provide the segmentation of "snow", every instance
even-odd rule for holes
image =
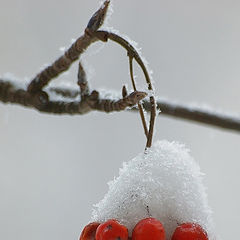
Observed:
[[[80,99],[80,97],[78,93],[76,96],[77,97],[69,97],[63,96],[60,94],[56,92],[51,90],[53,88],[60,89],[72,92],[79,92],[79,88],[77,84],[73,84],[72,82],[62,81],[64,82],[58,82],[57,84],[54,82],[50,82],[49,86],[48,86],[44,89],[47,93],[49,96],[49,100],[52,101],[57,101],[68,102],[79,101]]]
[[[109,190],[101,201],[94,206],[91,220],[102,222],[113,218],[118,220],[128,228],[130,233],[137,222],[142,219],[150,216],[159,219],[163,224],[166,232],[167,240],[170,240],[173,233],[178,224],[186,222],[194,222],[199,224],[208,232],[209,240],[215,240],[211,209],[208,206],[207,196],[202,181],[203,176],[198,165],[190,155],[188,149],[183,145],[176,142],[169,142],[165,140],[156,142],[152,148],[148,150],[147,154],[142,153],[127,163],[124,163],[118,177],[109,183]]]
[[[100,88],[98,89],[99,93],[99,98],[102,99],[109,99],[113,101],[117,100],[121,98],[122,98],[122,94],[120,90],[117,91],[115,88],[115,90],[113,89],[109,91],[109,90],[104,88]]]
[[[74,42],[78,39],[74,38],[71,38],[70,42],[71,44],[76,43]]]
[[[16,89],[26,89],[28,84],[28,82],[27,78],[21,79],[17,78],[13,73],[7,72],[2,75],[4,76],[0,76],[0,78],[5,79],[11,83],[13,84]]]

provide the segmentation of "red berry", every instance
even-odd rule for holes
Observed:
[[[165,240],[165,231],[163,226],[161,222],[154,218],[147,218],[142,220],[137,223],[133,230],[132,236],[132,240]]]
[[[123,225],[121,225],[118,221],[111,219],[113,220],[109,220],[104,223],[100,224],[96,232],[96,240],[128,240],[128,229]]]
[[[95,236],[96,232],[97,229],[100,224],[101,223],[94,222],[92,223],[91,223],[85,226],[85,227],[82,232],[79,240],[95,240]]]
[[[199,224],[193,223],[186,223],[179,225],[176,229],[172,237],[172,240],[208,240],[208,237],[206,232]]]

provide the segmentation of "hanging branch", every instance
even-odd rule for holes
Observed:
[[[88,29],[84,30],[92,37],[96,37],[102,41],[107,43],[108,39],[110,39],[115,42],[119,44],[124,48],[126,49],[129,57],[130,71],[130,72],[132,83],[134,90],[136,90],[136,86],[134,80],[133,74],[132,59],[134,58],[141,68],[144,74],[146,81],[148,85],[148,90],[153,91],[153,87],[146,67],[142,59],[134,47],[126,40],[120,36],[114,33],[105,31],[98,31],[92,32],[92,31]],[[153,133],[156,114],[156,105],[155,100],[153,95],[151,96],[150,97],[151,108],[150,110],[151,114],[150,119],[149,128],[147,131],[146,123],[141,103],[138,103],[139,110],[144,129],[147,139],[146,148],[151,148]]]
[[[36,109],[42,112],[57,114],[85,114],[91,111],[101,111],[108,112],[124,110],[129,107],[131,111],[139,110],[140,112],[145,134],[147,137],[147,147],[151,147],[152,136],[156,111],[156,106],[161,109],[161,114],[193,121],[240,132],[240,118],[235,118],[231,116],[218,113],[213,111],[211,112],[201,109],[173,103],[166,101],[159,101],[155,104],[154,96],[150,96],[149,101],[144,100],[147,94],[137,90],[134,82],[132,62],[134,58],[142,69],[148,85],[148,89],[152,91],[153,89],[147,70],[140,56],[130,43],[116,34],[109,32],[98,30],[103,24],[110,1],[107,0],[91,18],[83,35],[77,39],[67,51],[51,65],[35,76],[26,89],[20,89],[16,82],[4,78],[0,79],[0,101],[4,103],[13,103]],[[99,97],[99,92],[95,90],[90,91],[88,85],[85,72],[81,62],[79,62],[78,79],[79,91],[72,89],[55,88],[47,86],[50,81],[55,78],[68,69],[73,62],[77,60],[84,51],[93,43],[99,40],[106,41],[109,39],[116,42],[126,49],[129,57],[130,74],[134,90],[135,91],[128,95],[125,85],[122,90],[122,98],[113,100],[106,98],[104,99]],[[146,111],[151,112],[149,130],[147,127],[140,100],[143,100],[143,105]],[[52,101],[52,94],[61,96],[62,101]],[[137,104],[139,108],[132,107]]]

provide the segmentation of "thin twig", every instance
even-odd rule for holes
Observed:
[[[31,82],[28,87],[28,91],[32,94],[36,94],[37,92],[42,90],[44,86],[46,86],[50,81],[58,76],[65,71],[67,71],[73,62],[77,60],[82,53],[93,43],[98,40],[93,36],[88,34],[88,31],[95,31],[102,26],[105,18],[106,14],[110,1],[106,0],[97,12],[93,15],[88,23],[87,28],[83,36],[79,37],[70,47],[64,54],[64,55],[59,58],[51,65],[47,67],[38,74],[35,77]]]
[[[125,84],[122,88],[122,97],[124,98],[128,95],[127,90]]]
[[[150,99],[151,108],[150,109],[151,114],[150,119],[149,131],[146,145],[146,148],[150,148],[152,144],[153,135],[154,127],[155,120],[156,114],[156,104],[155,100],[153,96],[151,96]]]
[[[132,67],[131,57],[132,58],[134,58],[141,68],[144,74],[146,81],[148,85],[148,90],[153,91],[153,87],[151,81],[151,80],[146,67],[142,59],[135,48],[125,39],[118,35],[114,33],[106,31],[98,31],[91,33],[90,31],[90,35],[98,38],[102,41],[107,42],[108,40],[109,39],[119,44],[124,48],[127,50],[128,55],[130,58],[130,67]],[[155,101],[154,96],[150,96],[151,108],[151,113],[149,126],[149,130],[147,134],[147,141],[146,148],[150,148],[151,147],[153,134],[155,120],[156,112],[156,105]],[[141,107],[140,108],[140,113],[143,124],[144,125],[145,118]],[[134,82],[133,78],[132,77],[132,82]],[[144,127],[145,132],[146,132],[146,128]],[[134,88],[135,84],[133,84]]]
[[[141,102],[139,102],[138,105],[138,107],[142,123],[144,130],[145,135],[148,139],[148,131],[146,122],[143,109]],[[134,91],[137,91],[136,86],[134,79],[133,70],[133,58],[130,54],[129,57],[129,64],[130,72],[131,80]]]
[[[51,80],[55,78],[65,71],[67,71],[73,62],[77,60],[79,58],[80,54],[84,52],[87,48],[91,44],[97,40],[97,39],[90,36],[86,34],[84,34],[84,35],[77,39],[77,41],[66,51],[64,55],[59,58],[51,65],[46,68],[38,74],[36,76],[31,82],[28,87],[28,91],[33,94],[34,94],[43,89],[43,87],[47,85],[50,81]]]
[[[99,99],[91,105],[92,109],[100,111],[108,112],[119,111],[125,110],[127,107],[131,107],[133,106],[146,97],[148,95],[144,92],[134,91],[134,92],[123,98],[116,101],[115,100],[103,99]]]
[[[87,80],[85,71],[80,61],[79,60],[78,73],[78,84],[80,88],[81,98],[83,98],[89,95],[89,89],[88,82]]]

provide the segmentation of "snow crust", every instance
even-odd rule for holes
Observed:
[[[176,142],[164,141],[157,141],[147,154],[143,153],[123,165],[119,172],[119,176],[109,183],[109,190],[102,200],[94,206],[91,220],[102,222],[113,218],[118,220],[128,228],[130,234],[138,221],[149,216],[154,217],[162,222],[166,232],[167,240],[170,240],[173,233],[178,224],[186,222],[193,222],[198,223],[208,232],[209,240],[215,239],[213,227],[212,213],[208,205],[207,196],[202,181],[203,174],[201,172],[198,164],[193,160],[185,146]]]

